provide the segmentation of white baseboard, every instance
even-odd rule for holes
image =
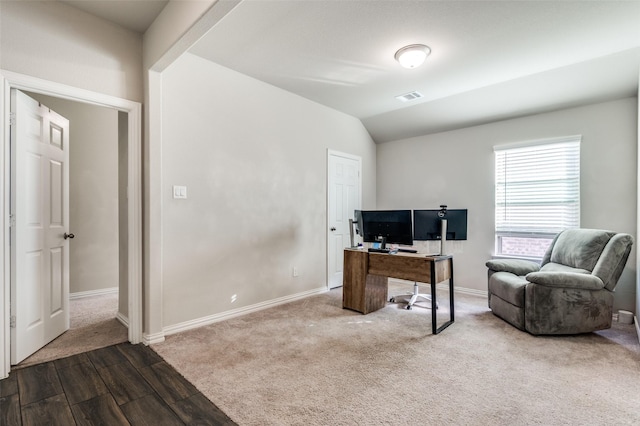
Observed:
[[[144,334],[142,343],[147,346],[151,345],[152,344],[160,343],[164,342],[165,338],[165,333],[163,332],[158,332],[160,333],[148,334]]]
[[[119,322],[127,328],[129,328],[129,322],[128,317],[124,316],[122,313],[118,312],[116,318]]]
[[[488,298],[488,291],[461,287],[454,287],[454,291],[458,293],[466,294],[476,296],[487,298]]]
[[[459,293],[477,296],[488,298],[488,290],[480,290],[462,287],[454,286],[454,292]],[[390,283],[392,281],[396,284],[405,284],[403,285],[413,286],[413,282],[394,278],[389,278]],[[450,284],[446,283],[441,283],[436,286],[437,290],[448,290]],[[422,287],[429,287],[429,284],[419,283]],[[409,287],[407,291],[411,291],[412,287]]]
[[[229,319],[239,316],[244,315],[262,310],[308,297],[314,295],[324,293],[328,291],[326,287],[323,287],[312,290],[256,304],[200,318],[165,327],[163,330],[165,336],[174,334]]]
[[[88,297],[118,293],[120,289],[117,287],[108,288],[88,291],[70,293],[69,296],[70,300],[78,299]]]

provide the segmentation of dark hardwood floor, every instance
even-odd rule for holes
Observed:
[[[146,346],[124,343],[49,362],[22,368],[12,369],[9,378],[0,380],[0,426],[63,425],[236,425],[229,418],[152,350]]]

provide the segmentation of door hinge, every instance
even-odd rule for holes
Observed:
[[[16,119],[16,113],[14,112],[10,112],[9,115],[9,124],[10,126],[15,125]]]
[[[10,214],[9,217],[9,227],[15,227],[16,222],[15,220],[15,216],[12,214]]]
[[[10,318],[10,328],[15,328],[16,326],[16,317],[15,315],[11,315]]]

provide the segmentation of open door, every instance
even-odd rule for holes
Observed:
[[[61,334],[69,328],[69,243],[73,237],[69,232],[69,121],[18,90],[11,89],[11,209],[11,365],[17,364]]]

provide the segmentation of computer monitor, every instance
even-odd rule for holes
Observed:
[[[360,211],[360,219],[357,212],[356,216],[364,242],[378,242],[394,244],[413,245],[412,220],[412,215],[411,210],[377,210],[375,211]]]
[[[443,214],[443,210],[414,210],[414,240],[441,240],[441,219],[447,219],[447,225],[446,240],[467,240],[467,209],[446,209]]]

